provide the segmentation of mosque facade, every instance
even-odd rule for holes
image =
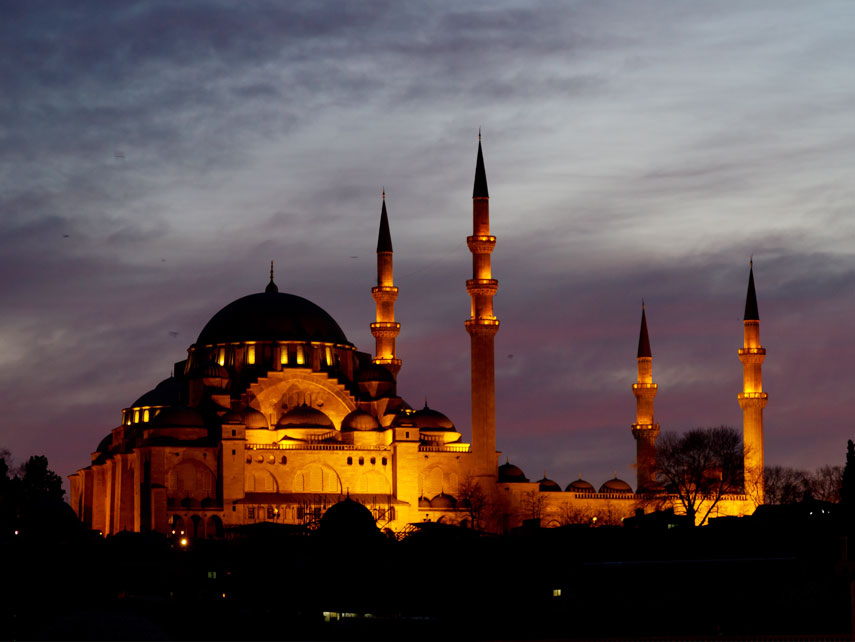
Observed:
[[[470,317],[465,323],[471,346],[471,443],[466,443],[448,416],[426,406],[416,409],[397,394],[397,379],[402,363],[395,348],[400,325],[395,319],[394,255],[384,194],[377,246],[377,283],[371,291],[376,304],[376,319],[371,325],[375,354],[358,351],[328,313],[305,298],[277,291],[272,267],[266,290],[230,302],[210,319],[171,376],[122,410],[121,421],[95,448],[89,465],[70,476],[70,503],[85,525],[106,534],[124,531],[186,532],[190,537],[219,537],[230,527],[255,523],[316,524],[328,508],[348,497],[371,510],[379,528],[401,531],[414,522],[433,521],[505,529],[532,518],[547,526],[575,523],[617,523],[645,505],[654,488],[655,444],[659,429],[652,412],[656,393],[645,311],[642,315],[637,358],[639,378],[631,387],[637,401],[637,417],[630,430],[637,443],[637,490],[617,477],[597,487],[579,478],[565,488],[546,478],[531,482],[519,468],[508,462],[499,465],[495,429],[494,337],[501,326],[492,306],[499,282],[492,276],[491,257],[497,241],[490,231],[489,196],[482,149],[479,139],[473,195],[473,234],[467,238],[474,270],[466,285],[471,301]],[[763,445],[762,414],[767,398],[760,379],[765,350],[759,343],[759,325],[752,267],[746,304],[743,348],[738,351],[744,370],[743,391],[737,396],[744,413],[745,478],[759,481],[752,496],[749,486],[722,500],[711,516],[749,514],[762,499]]]

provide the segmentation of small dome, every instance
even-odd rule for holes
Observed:
[[[529,481],[520,468],[508,462],[498,467],[498,481],[501,483],[524,483]]]
[[[539,484],[539,490],[543,492],[561,492],[561,488],[559,484],[554,481],[549,479],[544,475],[544,477],[536,482]]]
[[[626,482],[616,477],[607,481],[600,487],[599,492],[602,493],[633,493],[631,486]]]
[[[383,382],[394,383],[395,379],[391,372],[382,365],[371,363],[360,370],[357,376],[357,382]]]
[[[342,421],[341,428],[342,432],[359,431],[370,431],[379,429],[380,425],[376,418],[364,410],[357,408],[344,417]]]
[[[453,497],[443,492],[437,495],[430,500],[430,506],[434,509],[454,509],[456,506],[456,499]]]
[[[420,508],[430,508],[431,506],[431,502],[426,497],[422,496],[420,496],[418,502],[419,509]]]
[[[198,371],[197,376],[204,378],[215,378],[228,379],[229,375],[228,371],[225,367],[214,361],[209,361]]]
[[[426,403],[424,408],[413,413],[410,417],[420,429],[431,431],[455,431],[454,425],[448,417],[442,413],[432,409],[430,409]]]
[[[319,531],[322,536],[339,540],[343,544],[355,539],[368,538],[379,534],[374,517],[368,508],[348,497],[329,508],[320,519]]]
[[[165,406],[174,405],[180,403],[183,389],[182,384],[172,376],[160,382],[153,390],[146,393],[136,400],[130,407],[157,406]]]
[[[194,372],[193,377],[201,379],[203,384],[208,387],[218,389],[222,389],[227,387],[230,381],[229,371],[226,368],[215,361],[210,361]]]
[[[567,492],[586,493],[593,493],[597,491],[594,486],[580,477],[580,478],[572,482],[567,486],[566,490]]]
[[[258,429],[267,430],[269,426],[267,419],[261,412],[251,407],[245,407],[226,413],[222,418],[222,423],[227,424],[244,424],[247,429]]]
[[[112,433],[109,433],[105,438],[101,440],[101,441],[96,449],[96,452],[103,453],[107,453],[112,445]]]
[[[328,416],[318,409],[308,406],[305,403],[288,411],[280,417],[275,428],[323,428],[334,429],[333,423]]]
[[[402,408],[395,416],[390,425],[394,427],[417,427],[416,421],[414,417],[415,412],[408,408]]]
[[[163,410],[158,413],[153,422],[155,426],[164,428],[171,427],[203,428],[205,425],[204,419],[198,410],[184,406],[173,406]]]

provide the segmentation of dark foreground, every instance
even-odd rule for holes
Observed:
[[[228,541],[198,541],[185,548],[160,536],[124,533],[105,539],[86,533],[5,538],[0,544],[4,556],[0,598],[0,636],[4,639],[100,640],[105,639],[191,640],[408,639],[849,639],[851,571],[843,558],[846,540],[841,529],[832,525],[801,528],[754,524],[740,520],[700,529],[636,530],[625,528],[588,528],[534,529],[499,537],[478,537],[469,531],[438,526],[404,540],[327,538],[279,528],[259,529]]]

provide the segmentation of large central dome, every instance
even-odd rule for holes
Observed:
[[[270,287],[267,292],[249,295],[232,302],[215,314],[203,329],[197,340],[197,345],[206,345],[250,341],[313,341],[351,345],[337,323],[327,312],[307,299],[289,294],[276,292]]]

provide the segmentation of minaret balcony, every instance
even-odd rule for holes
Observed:
[[[495,318],[480,318],[476,319],[467,319],[465,322],[466,331],[471,335],[476,334],[486,334],[495,335],[499,328],[499,320]]]
[[[376,303],[389,302],[393,302],[397,299],[399,291],[398,287],[394,286],[376,286],[372,288],[372,295]]]
[[[646,436],[655,438],[659,433],[660,429],[658,423],[644,424],[636,423],[631,426],[633,436],[637,439],[642,436]]]
[[[370,324],[371,333],[375,338],[384,337],[389,337],[393,338],[398,336],[400,329],[400,323],[396,322],[374,322]]]
[[[768,399],[768,393],[764,392],[743,392],[738,394],[738,400],[762,399],[764,400]]]
[[[474,235],[467,237],[467,244],[470,251],[474,254],[489,254],[493,252],[496,244],[496,237],[488,235]]]
[[[467,292],[471,295],[495,295],[498,288],[498,280],[494,279],[467,279],[466,284]]]
[[[754,348],[741,348],[737,351],[740,356],[745,355],[766,355],[766,349],[762,347],[758,347]]]
[[[744,392],[738,394],[738,403],[743,410],[753,407],[765,408],[768,400],[768,393],[762,392]]]
[[[633,390],[651,389],[656,390],[658,389],[658,383],[633,383],[632,386]]]

